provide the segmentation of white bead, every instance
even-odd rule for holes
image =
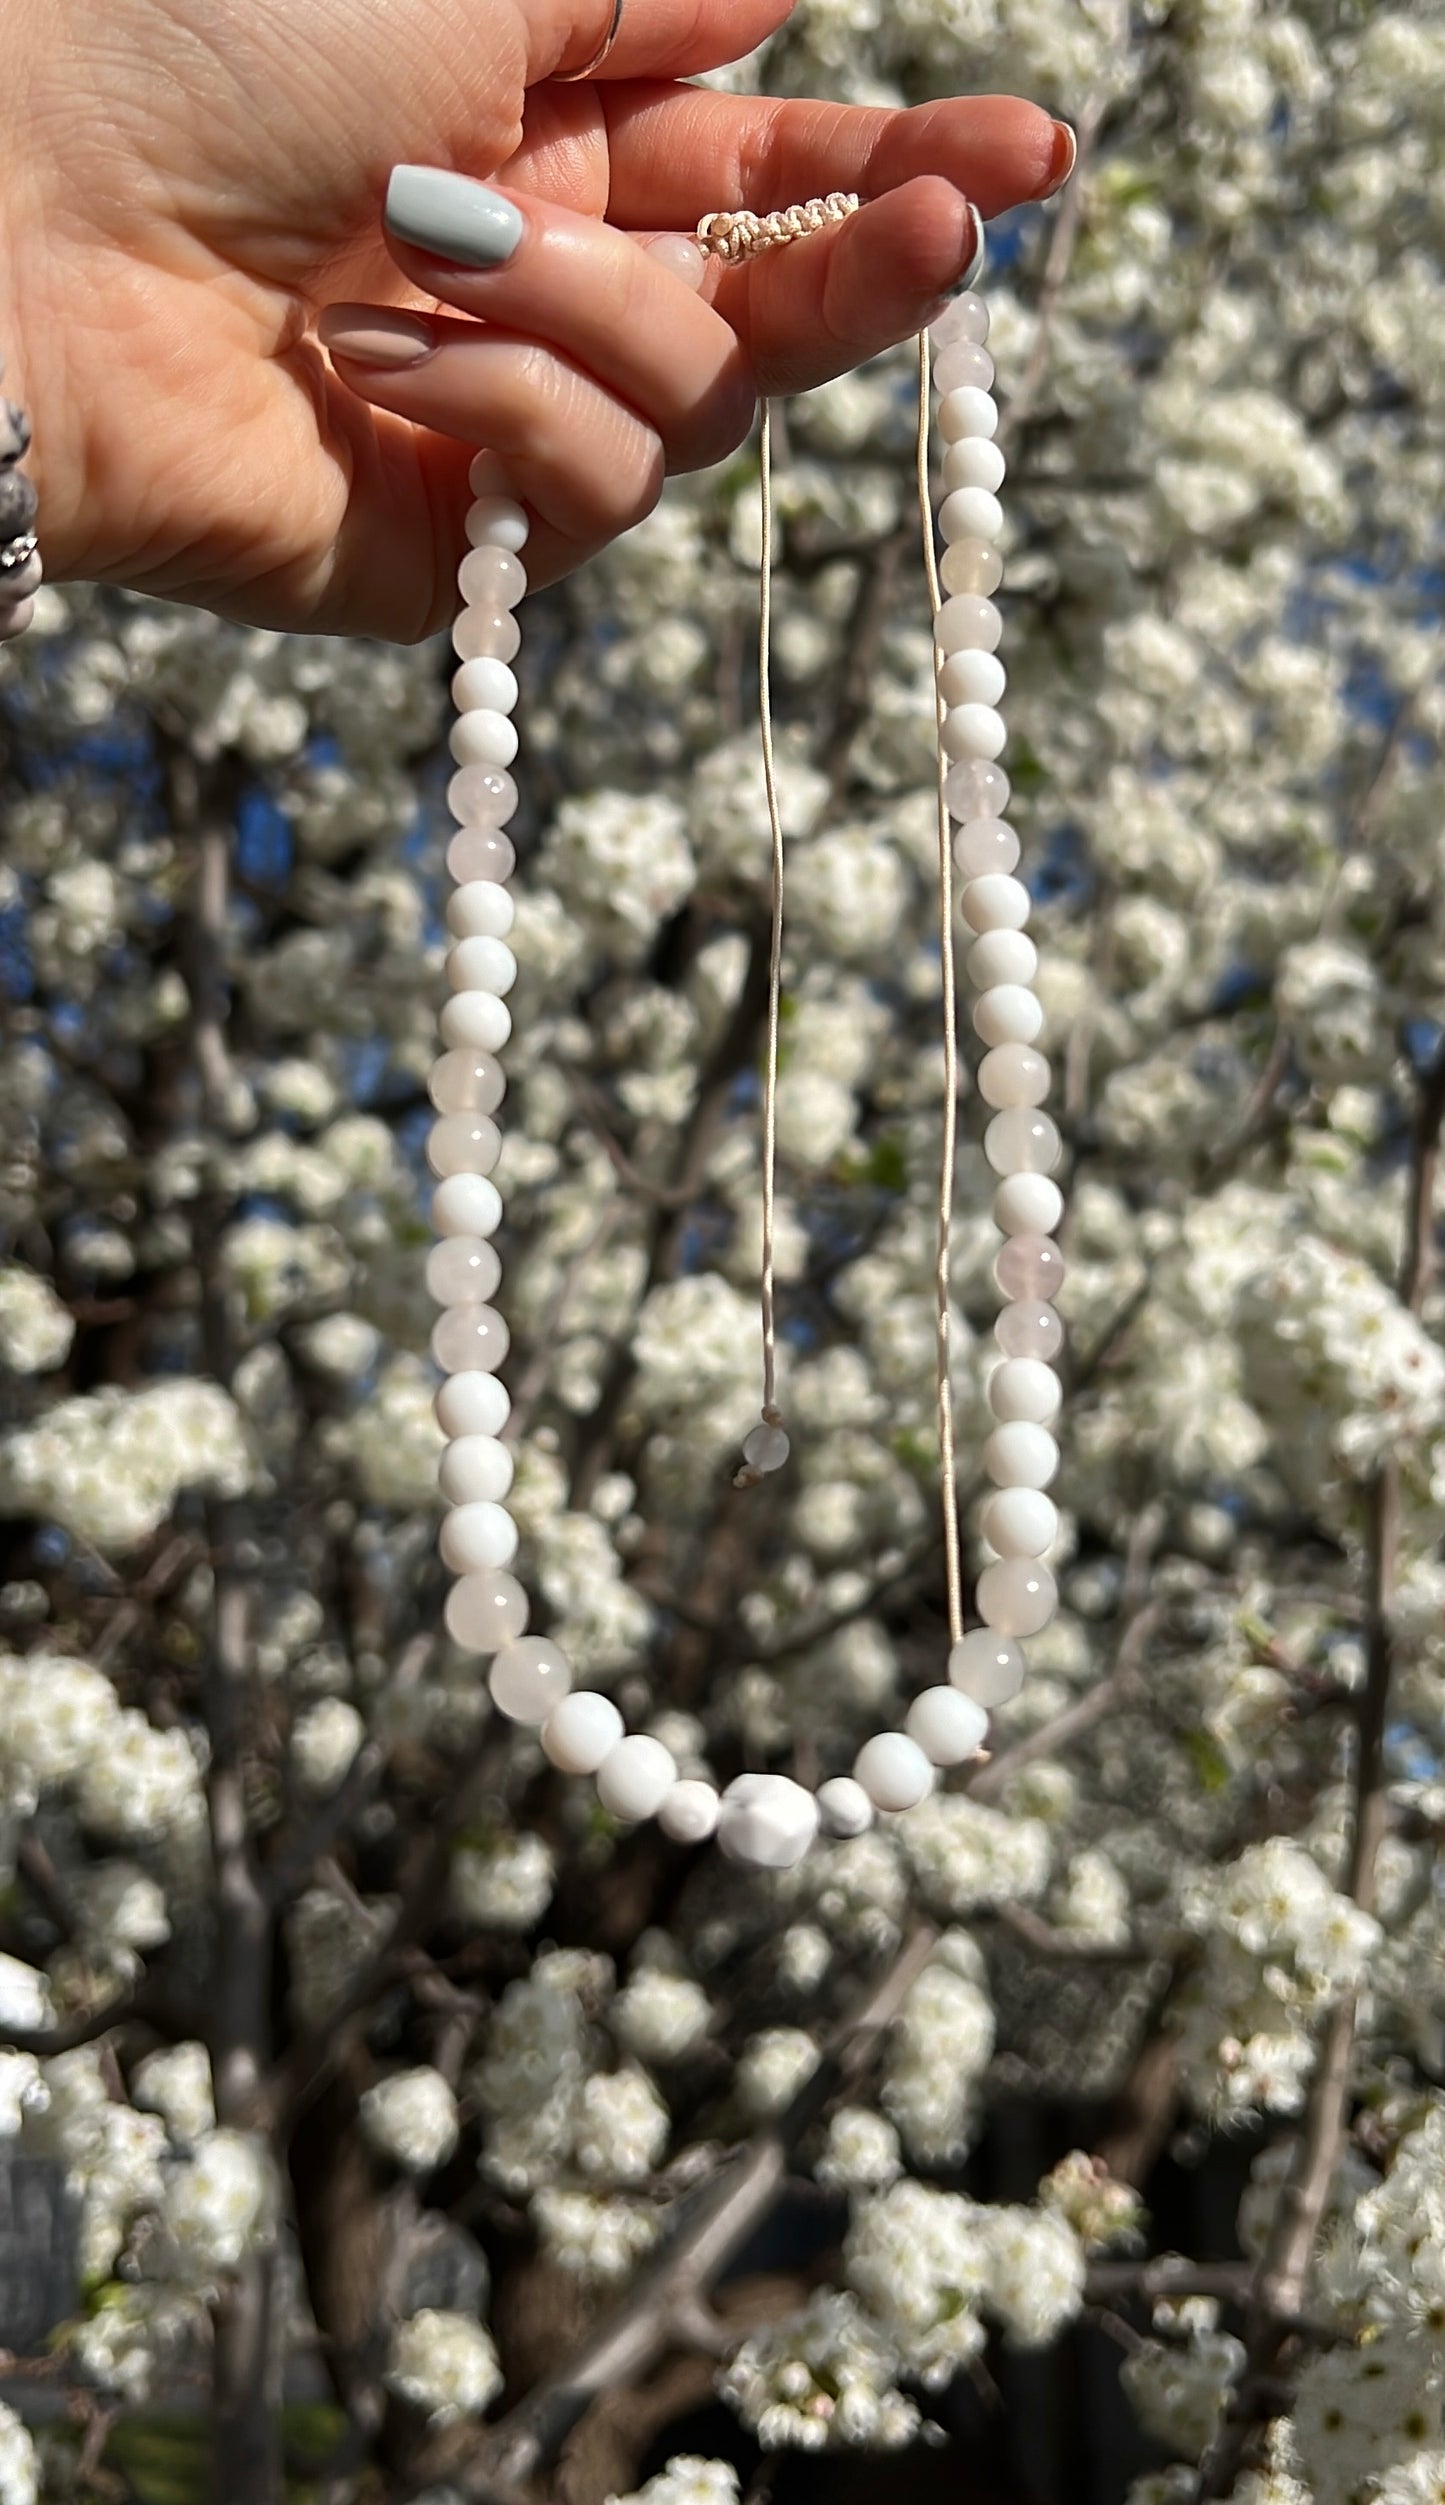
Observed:
[[[446,970],[449,986],[456,993],[476,991],[505,995],[515,983],[517,972],[516,957],[503,939],[485,936],[461,940],[447,955]]]
[[[458,715],[449,732],[449,750],[459,766],[509,767],[517,755],[520,735],[509,716],[486,706]]]
[[[451,1571],[460,1575],[509,1564],[518,1548],[518,1527],[500,1504],[481,1501],[458,1506],[443,1519],[438,1546],[443,1561]]]
[[[506,1497],[514,1478],[514,1460],[510,1449],[493,1435],[470,1434],[455,1439],[443,1455],[438,1472],[440,1492],[451,1506],[477,1501],[499,1502]]]
[[[1016,878],[1002,873],[987,873],[965,884],[961,892],[960,903],[965,922],[979,934],[1021,930],[1030,917],[1031,899],[1027,887]]]
[[[935,348],[941,351],[959,342],[985,343],[989,335],[990,317],[987,299],[971,288],[949,299],[929,327],[930,338]]]
[[[819,1815],[816,1797],[791,1779],[780,1775],[756,1773],[739,1776],[726,1788],[721,1800],[718,1831],[719,1844],[727,1857],[768,1869],[788,1869],[801,1860],[816,1835]]]
[[[993,1219],[1003,1233],[1010,1236],[1023,1233],[1054,1234],[1064,1211],[1063,1193],[1051,1177],[1041,1173],[1022,1172],[1010,1176],[1000,1183],[992,1204]]]
[[[427,1136],[426,1155],[433,1172],[441,1179],[460,1173],[489,1174],[497,1161],[501,1145],[501,1132],[492,1117],[473,1110],[440,1115],[432,1124]]]
[[[991,1047],[1011,1042],[1030,1044],[1037,1039],[1044,1022],[1042,1005],[1033,991],[1021,984],[999,984],[980,994],[973,1007],[972,1020],[976,1032],[984,1043]]]
[[[1047,1425],[1060,1410],[1062,1395],[1061,1381],[1054,1369],[1036,1358],[1007,1358],[993,1370],[987,1382],[987,1395],[992,1413],[1001,1422],[1024,1422]]]
[[[451,1438],[498,1437],[509,1419],[511,1406],[510,1394],[496,1376],[474,1369],[453,1376],[439,1387],[433,1407],[443,1433]]]
[[[512,553],[520,553],[527,543],[530,531],[529,518],[521,505],[512,499],[488,493],[478,494],[466,514],[465,525],[469,546],[489,545],[503,548]]]
[[[1036,947],[1022,930],[1001,928],[989,931],[978,939],[967,955],[967,969],[971,982],[981,991],[1002,984],[1030,985],[1037,970],[1038,960]]]
[[[947,709],[942,728],[942,742],[946,754],[952,759],[978,757],[990,761],[998,757],[1006,743],[1007,731],[1002,715],[994,708],[984,704],[966,703]]]
[[[983,1744],[989,1721],[983,1708],[952,1685],[932,1687],[915,1698],[906,1717],[905,1729],[935,1767],[955,1766],[975,1757]]]
[[[781,1428],[763,1422],[749,1431],[742,1445],[743,1458],[755,1469],[764,1474],[770,1473],[782,1467],[789,1457],[790,1443],[788,1436]]]
[[[984,1470],[997,1487],[1046,1488],[1057,1472],[1060,1456],[1057,1440],[1042,1425],[1024,1421],[1002,1424],[988,1437],[983,1450]]]
[[[459,712],[485,709],[508,715],[515,709],[519,691],[516,676],[508,664],[493,657],[483,657],[465,663],[455,672],[451,684],[452,701]]]
[[[444,1607],[444,1621],[451,1637],[466,1650],[475,1653],[493,1653],[522,1634],[528,1625],[530,1606],[526,1592],[514,1577],[493,1568],[466,1575],[451,1588]]]
[[[933,1768],[917,1743],[902,1732],[879,1733],[863,1745],[854,1763],[854,1775],[879,1811],[899,1812],[912,1808],[924,1799],[933,1787]]]
[[[597,1771],[597,1790],[604,1807],[617,1819],[636,1824],[654,1816],[677,1780],[676,1762],[664,1745],[647,1734],[635,1734],[619,1740]]]
[[[564,1700],[572,1687],[572,1669],[560,1647],[547,1638],[526,1636],[509,1643],[494,1656],[488,1675],[488,1685],[495,1707],[511,1720],[531,1725],[544,1724],[554,1707]]]
[[[505,938],[515,921],[515,904],[507,888],[495,881],[476,880],[465,883],[452,894],[445,909],[448,928],[459,939],[482,936]]]
[[[439,1304],[489,1303],[501,1281],[501,1262],[494,1245],[478,1237],[449,1237],[432,1246],[426,1261],[426,1292]]]
[[[949,1683],[982,1706],[991,1707],[1011,1700],[1022,1688],[1026,1670],[1025,1658],[1018,1644],[984,1627],[972,1631],[951,1649],[948,1660]]]
[[[664,1800],[658,1814],[658,1822],[663,1832],[671,1841],[692,1846],[705,1841],[716,1831],[720,1812],[719,1794],[712,1784],[698,1778],[686,1778],[674,1784]]]
[[[982,1513],[983,1536],[1000,1557],[1041,1558],[1053,1544],[1058,1532],[1058,1512],[1050,1497],[1032,1488],[1015,1487],[998,1490],[987,1502]]]
[[[1006,674],[996,655],[977,648],[968,648],[948,654],[939,671],[939,692],[946,706],[950,708],[970,704],[992,707],[997,705],[1005,690]]]
[[[997,541],[1002,532],[1004,519],[1003,509],[996,495],[981,486],[966,486],[955,489],[945,497],[939,512],[939,527],[944,539],[950,543],[965,538],[977,537],[989,542]]]
[[[587,1775],[595,1773],[625,1734],[622,1716],[609,1698],[593,1691],[579,1690],[554,1705],[542,1727],[541,1740],[544,1753],[555,1768],[568,1775]]]
[[[468,605],[499,610],[515,608],[526,594],[527,574],[519,556],[491,542],[475,546],[459,566],[458,587],[461,600]]]
[[[875,1814],[872,1801],[859,1783],[851,1777],[834,1777],[819,1787],[817,1798],[822,1825],[825,1833],[842,1838],[853,1837],[866,1831],[872,1826]]]
[[[983,1143],[985,1156],[996,1172],[1004,1176],[1027,1171],[1048,1172],[1061,1161],[1064,1145],[1056,1122],[1038,1107],[1014,1106],[995,1113],[985,1128]]]
[[[982,1057],[977,1076],[978,1091],[987,1104],[1000,1109],[1016,1106],[1037,1106],[1043,1102],[1049,1091],[1052,1073],[1049,1060],[1022,1041],[1009,1040],[996,1045]]]
[[[489,1237],[501,1222],[503,1208],[500,1193],[488,1177],[466,1173],[450,1176],[440,1183],[432,1198],[431,1213],[435,1232],[446,1237],[469,1235]]]
[[[997,431],[999,412],[993,396],[976,386],[965,385],[943,397],[937,412],[937,425],[942,439],[949,443],[968,437],[993,438]]]
[[[943,602],[934,619],[934,632],[937,649],[946,654],[966,649],[996,650],[1002,634],[1002,615],[992,600],[979,594],[956,594]]]
[[[964,437],[951,443],[945,453],[942,466],[942,484],[946,496],[960,490],[972,488],[982,489],[996,495],[1003,482],[1006,464],[1002,451],[993,440],[980,437]]]
[[[474,1047],[493,1053],[500,1051],[509,1039],[512,1029],[512,1017],[503,999],[488,990],[468,990],[456,994],[443,1005],[439,1020],[441,1036],[449,1048]]]
[[[976,1598],[980,1616],[994,1630],[1011,1638],[1038,1633],[1052,1619],[1057,1606],[1057,1585],[1049,1569],[1035,1559],[1007,1558],[987,1565],[978,1579]]]

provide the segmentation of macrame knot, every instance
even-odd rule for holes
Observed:
[[[777,246],[802,239],[828,225],[840,223],[861,207],[860,195],[835,192],[806,203],[765,214],[746,209],[710,212],[697,223],[696,238],[699,248],[730,264],[742,264]]]

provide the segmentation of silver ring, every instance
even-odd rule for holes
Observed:
[[[625,0],[614,0],[610,26],[599,48],[583,67],[572,72],[555,74],[557,83],[570,83],[590,77],[600,68],[615,44],[621,24]]]

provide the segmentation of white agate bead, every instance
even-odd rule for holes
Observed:
[[[570,1694],[554,1705],[542,1727],[541,1743],[548,1760],[558,1771],[570,1775],[589,1775],[595,1773],[625,1734],[622,1717],[612,1700],[594,1691],[580,1690]]]
[[[438,1546],[443,1561],[452,1572],[466,1577],[488,1567],[507,1567],[517,1552],[518,1534],[515,1522],[501,1505],[491,1502],[480,1501],[457,1506],[443,1519]]]
[[[523,1637],[503,1648],[494,1657],[488,1675],[488,1686],[496,1708],[511,1720],[530,1725],[543,1725],[552,1711],[571,1692],[572,1670],[562,1649],[546,1637]]]
[[[473,1110],[442,1114],[430,1127],[426,1144],[427,1159],[433,1173],[440,1179],[463,1173],[490,1174],[500,1154],[501,1134],[497,1124],[489,1115]]]
[[[525,547],[530,533],[529,517],[523,507],[514,500],[494,493],[479,493],[465,516],[466,535],[471,546],[492,545],[518,554]]]
[[[688,1778],[675,1782],[658,1811],[658,1824],[670,1841],[692,1846],[706,1841],[717,1829],[720,1811],[719,1794],[714,1786],[702,1779]]]
[[[995,929],[981,936],[968,953],[967,968],[971,982],[981,991],[1005,983],[1027,985],[1032,982],[1038,963],[1037,951],[1033,943],[1021,929]]]
[[[998,588],[1004,572],[1002,556],[993,544],[977,539],[954,541],[944,547],[939,563],[940,580],[944,591],[951,595],[988,595]],[[955,446],[950,451],[949,458],[965,447]]]
[[[936,421],[940,435],[948,443],[969,437],[993,438],[997,431],[999,412],[992,395],[976,386],[965,385],[946,395],[939,404]]]
[[[489,1237],[501,1222],[503,1210],[500,1194],[489,1178],[476,1174],[456,1174],[441,1182],[432,1197],[431,1212],[434,1231],[445,1237],[470,1236]]]
[[[945,752],[952,759],[979,757],[989,760],[996,758],[1006,744],[1007,732],[1002,715],[994,708],[984,704],[966,703],[947,709],[942,728],[942,741]]]
[[[719,1810],[718,1841],[726,1857],[765,1869],[793,1868],[803,1857],[816,1835],[819,1815],[816,1797],[790,1778],[776,1774],[752,1773],[739,1776],[724,1790]]]
[[[1053,1235],[1063,1214],[1063,1195],[1058,1185],[1046,1174],[1022,1171],[1001,1182],[994,1196],[992,1212],[996,1224],[1005,1235],[1029,1233]]]
[[[942,462],[942,484],[946,497],[960,490],[981,489],[995,495],[1003,482],[1006,468],[1003,452],[993,440],[980,437],[959,438],[948,446]],[[960,535],[955,532],[946,535],[955,542]]]
[[[1004,1175],[1030,1171],[1047,1171],[1058,1164],[1063,1152],[1062,1136],[1051,1117],[1038,1108],[1012,1107],[995,1114],[986,1127],[983,1144],[986,1158],[995,1171]]]
[[[492,1435],[467,1435],[455,1439],[441,1457],[438,1474],[440,1492],[450,1505],[459,1506],[478,1501],[501,1502],[510,1490],[514,1476],[514,1459],[509,1447]]]
[[[976,1032],[986,1045],[993,1047],[1010,1043],[1031,1044],[1040,1033],[1044,1021],[1042,1005],[1034,992],[1024,985],[1000,984],[982,993],[974,1003],[972,1021]]]
[[[879,1811],[899,1812],[912,1808],[922,1801],[933,1787],[934,1771],[919,1745],[902,1732],[886,1732],[875,1735],[860,1750],[854,1764],[854,1776]]]
[[[982,1707],[951,1684],[924,1690],[911,1704],[904,1724],[908,1736],[918,1745],[935,1768],[958,1765],[976,1756],[984,1741],[989,1723]]]
[[[1019,840],[1015,830],[1002,818],[976,817],[965,821],[956,828],[953,840],[953,855],[956,866],[966,879],[994,873],[1008,875],[1016,869],[1020,855]],[[979,655],[954,657],[987,660],[991,656]]]
[[[986,1628],[974,1629],[951,1648],[948,1660],[949,1683],[985,1709],[1011,1700],[1022,1688],[1026,1669],[1025,1657],[1018,1645]]]
[[[467,605],[485,609],[514,609],[527,592],[527,574],[519,556],[493,543],[475,546],[462,562],[458,572],[458,587],[462,601]],[[968,431],[993,431],[974,428]]]
[[[984,1622],[1000,1633],[1014,1638],[1039,1632],[1049,1623],[1057,1607],[1057,1585],[1049,1569],[1035,1559],[1009,1558],[987,1565],[977,1581],[977,1605]]]
[[[982,1057],[977,1076],[979,1092],[988,1105],[1002,1109],[1016,1106],[1035,1107],[1043,1102],[1049,1091],[1052,1075],[1050,1061],[1023,1041],[1009,1040],[996,1045]]]
[[[782,1467],[790,1455],[790,1441],[785,1431],[764,1421],[749,1431],[743,1442],[742,1450],[745,1461],[761,1473],[768,1474]]]
[[[511,611],[499,603],[469,603],[460,612],[452,627],[451,638],[453,649],[461,661],[493,656],[509,663],[520,648],[520,626]]]
[[[495,1375],[473,1369],[452,1375],[438,1390],[434,1404],[435,1414],[444,1434],[450,1438],[499,1436],[510,1416],[511,1396]]]
[[[981,595],[957,594],[943,602],[934,619],[935,644],[945,654],[967,649],[996,650],[1002,634],[1002,615],[992,600]]]
[[[866,1832],[873,1825],[875,1814],[873,1803],[861,1785],[854,1778],[844,1776],[829,1779],[818,1788],[817,1799],[823,1832],[838,1838],[850,1838]]]
[[[1060,1458],[1059,1447],[1053,1435],[1040,1424],[1024,1421],[1014,1421],[999,1425],[984,1443],[983,1466],[996,1487],[1046,1488],[1057,1473]]]
[[[988,873],[967,883],[961,893],[960,904],[963,917],[972,929],[981,934],[1021,930],[1029,918],[1032,901],[1025,883],[1010,875],[997,873]]]
[[[451,689],[453,704],[460,713],[484,708],[507,716],[514,710],[519,694],[517,677],[508,664],[494,657],[480,657],[461,665],[453,675]]]
[[[987,1381],[987,1397],[994,1416],[1002,1423],[1019,1422],[1048,1424],[1061,1408],[1062,1388],[1056,1371],[1035,1358],[1010,1358],[995,1367]]]
[[[513,762],[519,748],[519,733],[508,715],[487,708],[480,708],[457,715],[448,733],[450,752],[460,767],[479,765],[506,768]]]
[[[466,1650],[487,1654],[493,1653],[521,1635],[528,1625],[530,1605],[525,1590],[513,1576],[497,1570],[470,1573],[455,1584],[445,1603],[444,1616],[449,1634]]]
[[[1001,1558],[1039,1558],[1053,1545],[1058,1529],[1058,1511],[1048,1496],[1033,1488],[1014,1487],[999,1490],[985,1505],[982,1516],[983,1536]]]
[[[430,1338],[432,1356],[444,1373],[494,1370],[504,1362],[510,1343],[508,1327],[499,1312],[485,1304],[461,1304],[448,1307],[436,1320]]]
[[[474,1048],[493,1053],[500,1051],[509,1039],[512,1029],[512,1018],[504,1000],[490,990],[466,990],[454,994],[442,1007],[439,1024],[442,1038],[449,1048]]]
[[[603,1805],[615,1818],[637,1824],[654,1816],[677,1780],[676,1762],[665,1746],[648,1734],[635,1734],[618,1741],[597,1771],[597,1790]]]
[[[447,902],[446,918],[449,929],[457,939],[482,936],[506,938],[515,922],[515,903],[507,888],[495,881],[478,880],[467,882],[456,889]]]
[[[975,647],[948,654],[939,670],[939,692],[946,706],[950,708],[970,704],[992,707],[997,705],[1005,690],[1006,674],[996,655]]]
[[[939,510],[939,528],[946,541],[979,537],[986,541],[996,541],[1002,533],[1004,518],[1003,509],[996,495],[985,487],[969,485],[956,488],[946,496]]]
[[[456,993],[476,991],[505,995],[515,983],[517,971],[516,957],[503,939],[479,935],[461,940],[449,953],[446,962],[446,973],[451,989]]]
[[[501,1262],[494,1245],[481,1237],[450,1237],[433,1246],[428,1254],[425,1274],[428,1293],[438,1304],[488,1303],[501,1281]]]
[[[496,1056],[462,1049],[444,1053],[433,1066],[428,1078],[428,1092],[435,1107],[441,1113],[473,1110],[492,1115],[502,1101],[506,1087],[505,1075]]]

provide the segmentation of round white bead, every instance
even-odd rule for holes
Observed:
[[[993,440],[980,437],[958,438],[947,447],[942,463],[942,484],[946,497],[959,490],[978,488],[996,494],[1003,482],[1006,467],[1003,452]]]
[[[1023,1233],[1054,1235],[1063,1213],[1063,1195],[1058,1185],[1048,1175],[1023,1171],[1008,1177],[1000,1183],[992,1204],[994,1221],[1001,1231],[1010,1236]]]
[[[976,1756],[986,1737],[988,1722],[983,1708],[951,1684],[927,1689],[914,1699],[906,1718],[905,1729],[935,1767],[955,1766]]]
[[[752,1467],[765,1475],[782,1467],[789,1457],[790,1441],[785,1431],[764,1421],[749,1431],[743,1443],[742,1450],[744,1458]]]
[[[945,715],[942,730],[942,741],[945,752],[950,758],[980,758],[993,761],[1001,752],[1007,740],[1006,726],[1000,713],[994,708],[984,704],[967,703],[949,708]]]
[[[1037,950],[1024,931],[1016,929],[995,929],[982,935],[969,950],[967,965],[970,980],[981,991],[1006,983],[1025,985],[1031,983],[1038,966]]]
[[[466,516],[465,527],[470,546],[491,545],[519,554],[527,542],[530,530],[529,518],[522,506],[514,500],[495,494],[482,492],[477,495]]]
[[[489,1237],[501,1222],[503,1210],[500,1194],[489,1178],[476,1174],[457,1174],[444,1179],[433,1194],[431,1206],[432,1221],[436,1232],[447,1237],[470,1235]]]
[[[1002,616],[993,601],[986,596],[974,594],[956,594],[943,602],[934,619],[936,649],[946,654],[966,649],[996,650],[1002,634]]]
[[[693,1845],[706,1841],[717,1828],[720,1811],[719,1795],[713,1785],[701,1779],[687,1778],[674,1783],[658,1811],[658,1822],[663,1832],[670,1840],[680,1844]]]
[[[1039,1632],[1053,1616],[1057,1605],[1057,1587],[1049,1569],[1034,1559],[1008,1558],[986,1565],[977,1582],[977,1605],[984,1622],[1002,1634],[1014,1638]]]
[[[980,994],[973,1007],[972,1020],[976,1032],[986,1045],[993,1047],[1012,1042],[1030,1044],[1036,1040],[1044,1023],[1042,1005],[1033,991],[1021,984],[999,984]]]
[[[488,1675],[488,1685],[495,1707],[511,1720],[531,1725],[543,1725],[555,1706],[564,1701],[572,1686],[572,1669],[560,1647],[547,1638],[527,1636],[508,1644],[494,1656]]]
[[[1057,1471],[1060,1457],[1058,1443],[1043,1425],[1019,1420],[998,1426],[985,1442],[983,1457],[985,1472],[997,1487],[1047,1488]]]
[[[566,1775],[587,1775],[595,1773],[625,1734],[621,1715],[610,1699],[593,1691],[581,1690],[566,1696],[551,1709],[541,1729],[542,1749],[553,1766]]]
[[[1056,1371],[1038,1359],[1008,1358],[996,1367],[988,1378],[987,1394],[994,1416],[1002,1423],[1022,1422],[1047,1425],[1061,1408],[1062,1388]]]
[[[1031,912],[1031,897],[1023,882],[1007,874],[987,873],[968,882],[961,891],[960,905],[965,921],[979,934],[1022,930]]]
[[[517,555],[491,542],[475,545],[458,569],[458,587],[460,598],[465,604],[494,609],[514,609],[525,595],[527,587],[526,569]]]
[[[719,1845],[729,1858],[769,1869],[788,1869],[800,1861],[817,1833],[819,1812],[815,1796],[791,1779],[780,1775],[756,1773],[738,1776],[722,1794],[718,1830]]]
[[[510,1449],[493,1435],[470,1434],[459,1437],[449,1445],[439,1464],[439,1490],[450,1505],[462,1505],[477,1501],[502,1502],[510,1489],[514,1475],[514,1460]]]
[[[452,701],[459,712],[484,709],[507,716],[515,709],[519,691],[516,676],[508,664],[494,657],[482,657],[464,663],[454,674],[451,684]]]
[[[1018,1644],[984,1627],[973,1630],[951,1649],[948,1660],[949,1683],[982,1706],[991,1707],[1011,1700],[1022,1689],[1026,1668],[1025,1658]]]
[[[513,1576],[493,1569],[466,1575],[452,1587],[444,1606],[444,1618],[449,1634],[464,1650],[490,1654],[516,1639],[527,1628],[530,1606],[526,1592]]]
[[[1000,1557],[1039,1558],[1048,1551],[1057,1535],[1058,1513],[1051,1499],[1039,1490],[1021,1487],[1000,1489],[987,1501],[981,1517],[984,1537]]]
[[[945,497],[939,511],[939,528],[948,543],[974,536],[992,542],[1000,538],[1004,520],[1003,509],[996,495],[984,487],[971,485],[955,489]]]
[[[433,1172],[441,1179],[464,1173],[489,1175],[501,1151],[501,1133],[492,1117],[473,1110],[443,1114],[431,1124],[427,1137],[426,1156]]]
[[[476,1369],[452,1376],[438,1390],[434,1405],[439,1426],[449,1438],[498,1437],[509,1419],[511,1406],[510,1395],[497,1376]]]
[[[817,1795],[821,1824],[825,1833],[838,1838],[851,1838],[868,1830],[873,1825],[875,1814],[873,1803],[861,1785],[853,1777],[834,1777],[820,1785]]]
[[[655,1816],[677,1779],[675,1759],[663,1744],[647,1734],[635,1734],[618,1741],[597,1771],[597,1791],[604,1807],[617,1819],[635,1824]]]
[[[901,1812],[922,1802],[934,1785],[933,1769],[918,1743],[901,1732],[886,1732],[875,1735],[860,1750],[854,1766],[854,1776],[879,1811]]]
[[[503,768],[510,766],[518,752],[519,736],[516,727],[507,714],[483,707],[460,714],[452,724],[448,735],[450,751],[458,765],[464,767],[476,765]]]
[[[472,1047],[494,1053],[500,1051],[509,1039],[512,1029],[512,1018],[504,1000],[489,990],[470,990],[457,993],[442,1006],[439,1023],[442,1039],[449,1048]]]
[[[1047,1172],[1059,1162],[1063,1152],[1062,1137],[1053,1119],[1037,1107],[1017,1106],[995,1113],[985,1128],[983,1145],[986,1159],[1000,1176],[1023,1172]]]
[[[997,431],[999,412],[992,395],[976,386],[965,385],[946,395],[940,403],[937,413],[937,423],[940,435],[948,443],[969,437],[993,438]]]
[[[452,1572],[461,1575],[510,1564],[519,1544],[516,1523],[500,1504],[481,1501],[459,1505],[443,1519],[438,1546],[443,1561]]]
[[[501,1262],[493,1244],[479,1237],[448,1237],[431,1247],[426,1264],[427,1293],[442,1306],[458,1303],[489,1303],[501,1281]]]
[[[997,705],[1005,690],[1007,673],[995,654],[974,647],[950,653],[943,659],[939,672],[939,692],[946,706],[953,707],[974,704],[990,707]]]
[[[461,940],[448,954],[445,967],[449,984],[454,993],[477,991],[505,995],[516,981],[517,960],[504,940],[495,937],[479,936]]]
[[[987,300],[972,287],[949,299],[929,326],[929,335],[935,349],[943,351],[960,342],[984,343],[989,336],[990,316]]]
[[[446,910],[447,926],[457,939],[482,936],[505,938],[512,928],[515,920],[515,904],[507,888],[494,880],[473,880],[459,887],[449,899]]]
[[[1035,1106],[1043,1102],[1048,1093],[1052,1074],[1049,1060],[1024,1042],[1011,1040],[996,1045],[982,1057],[977,1076],[978,1090],[984,1101],[994,1107]]]

